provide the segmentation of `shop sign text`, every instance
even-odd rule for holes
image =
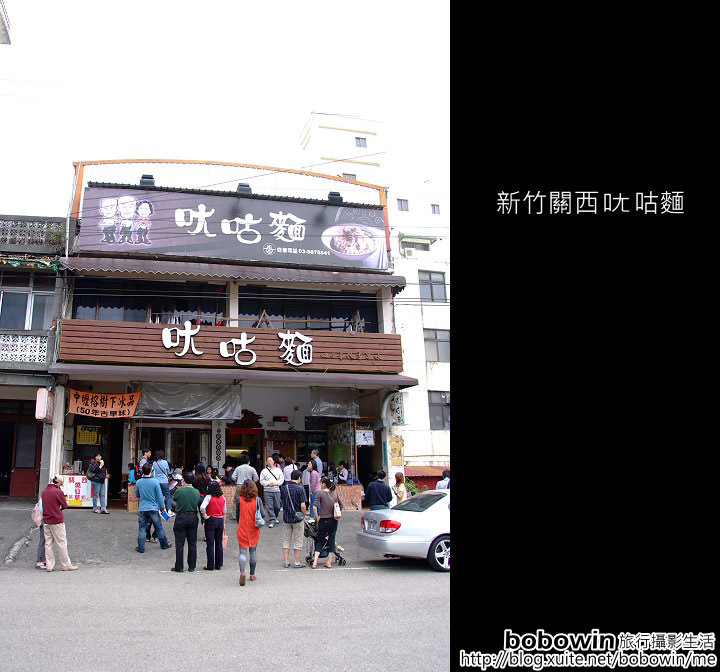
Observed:
[[[278,349],[283,351],[280,357],[287,365],[296,366],[312,363],[312,337],[308,337],[296,331],[292,334],[289,330],[277,334],[281,341]],[[194,338],[200,330],[200,325],[194,326],[187,320],[182,327],[167,327],[162,330],[162,344],[167,349],[182,347],[180,351],[174,351],[175,356],[182,357],[190,351],[197,355],[202,355],[203,351],[198,350],[195,345]],[[249,366],[255,363],[258,355],[248,346],[256,339],[243,331],[239,337],[220,342],[219,347],[220,355],[224,358],[233,358],[238,366]]]

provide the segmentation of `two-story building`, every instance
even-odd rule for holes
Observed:
[[[0,496],[33,497],[37,495],[40,482],[46,482],[52,438],[52,408],[46,418],[36,419],[36,403],[39,389],[49,392],[54,388],[54,378],[47,373],[54,355],[56,322],[63,294],[63,276],[58,272],[60,252],[65,246],[66,219],[9,215],[0,215]]]

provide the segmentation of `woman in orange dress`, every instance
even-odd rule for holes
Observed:
[[[257,546],[260,534],[259,528],[255,527],[255,511],[258,503],[264,518],[265,514],[264,506],[258,496],[258,491],[254,481],[248,479],[243,482],[239,490],[239,508],[237,532],[237,539],[239,546],[239,559],[240,577],[239,582],[241,586],[245,585],[246,576],[245,572],[246,564],[249,557],[250,571],[249,580],[254,582],[257,557]]]

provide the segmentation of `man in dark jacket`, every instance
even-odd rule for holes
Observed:
[[[78,570],[77,566],[72,565],[68,555],[66,532],[62,510],[68,507],[65,495],[61,490],[64,480],[63,475],[56,475],[41,494],[43,517],[43,531],[45,538],[46,571],[51,572],[55,566],[55,550],[64,572]]]
[[[388,508],[392,498],[392,492],[389,486],[383,480],[386,476],[385,472],[381,470],[377,472],[376,480],[371,481],[368,485],[366,493],[366,499],[371,511],[384,508]]]
[[[106,509],[105,484],[105,480],[108,476],[106,466],[101,454],[97,453],[94,460],[89,467],[89,475],[92,487],[93,503],[93,509],[94,513],[108,514],[109,513]],[[95,500],[99,499],[99,507]]]

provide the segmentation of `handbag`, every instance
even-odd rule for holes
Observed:
[[[336,520],[341,518],[341,514],[342,515],[339,502],[337,498],[337,494],[335,495],[334,510],[334,517]]]
[[[39,507],[39,503],[36,503],[32,511],[31,516],[32,520],[35,525],[39,527],[43,525],[43,516],[40,512]]]
[[[287,495],[294,515],[294,519],[296,523],[303,522],[304,520],[304,514],[300,511],[295,511],[291,496],[290,491],[288,488]]]
[[[260,505],[260,501],[258,497],[256,497],[255,525],[256,528],[261,528],[266,524],[261,512]]]

